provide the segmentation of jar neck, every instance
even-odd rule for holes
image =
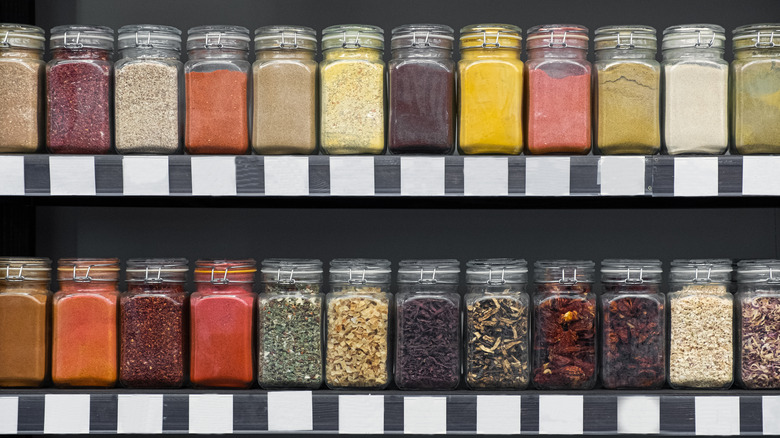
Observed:
[[[587,49],[575,48],[571,47],[561,48],[539,47],[541,48],[528,49],[528,59],[573,59],[586,60]]]
[[[316,52],[311,50],[291,49],[262,49],[256,51],[256,59],[260,61],[281,59],[302,60],[314,60],[315,54]]]
[[[60,290],[63,292],[82,292],[89,293],[112,292],[116,291],[117,287],[117,282],[113,281],[102,281],[82,282],[78,282],[70,280],[60,280]]]
[[[44,54],[43,50],[24,48],[12,47],[14,48],[0,48],[0,59],[4,59],[10,58],[17,59],[21,59],[42,60]]]
[[[355,59],[377,61],[381,61],[383,51],[378,49],[361,47],[362,48],[343,48],[339,47],[325,50],[323,53],[325,60],[350,59]]]
[[[28,280],[20,281],[12,281],[0,280],[0,293],[11,293],[19,291],[24,291],[35,290],[43,292],[48,292],[49,281]]]
[[[202,294],[210,295],[225,294],[247,294],[252,293],[252,284],[244,283],[214,284],[216,283],[197,283],[196,291]]]
[[[392,57],[396,59],[424,58],[445,59],[450,59],[451,57],[452,51],[448,49],[433,47],[403,47],[403,48],[392,49]]]
[[[780,47],[768,48],[759,48],[749,47],[751,48],[734,49],[734,58],[737,59],[762,58],[780,58]]]
[[[110,61],[110,51],[101,49],[91,48],[72,49],[62,48],[52,50],[52,59],[57,60],[86,59],[106,61]]]
[[[520,59],[521,50],[513,48],[469,48],[465,49],[461,49],[461,59]]]
[[[188,56],[190,60],[215,59],[248,60],[248,50],[228,49],[207,49],[203,48],[201,49],[188,50]]]
[[[121,49],[120,52],[121,57],[125,59],[179,59],[179,53],[174,50],[170,50],[155,48],[146,48],[128,47],[130,48]]]
[[[636,48],[632,49],[607,49],[595,51],[595,58],[600,61],[619,60],[655,60],[656,51],[651,49],[641,49]]]
[[[684,48],[668,49],[663,51],[663,59],[666,60],[693,59],[703,59],[714,60],[723,59],[724,50],[720,48],[699,48],[688,47]]]
[[[159,283],[127,282],[128,293],[133,294],[155,293],[156,294],[178,294],[185,293],[184,287],[184,283],[173,282]]]

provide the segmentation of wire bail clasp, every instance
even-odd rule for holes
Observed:
[[[706,46],[706,48],[710,48],[713,46],[715,38],[715,33],[713,30],[710,41],[706,43],[702,43],[702,39],[701,38],[702,34],[702,30],[698,30],[697,33],[697,41],[694,45],[694,47],[698,48],[704,46]]]
[[[152,48],[153,46],[151,43],[151,31],[147,31],[146,34],[145,38],[146,42],[143,42],[143,37],[139,34],[143,33],[139,31],[135,32],[135,46],[139,48]]]
[[[145,277],[144,282],[148,284],[158,284],[163,282],[162,275],[161,277],[162,266],[158,266],[157,269],[156,277],[150,277],[150,270],[148,265],[145,269]],[[213,269],[212,271],[212,281],[213,279]],[[151,273],[154,273],[153,269]]]
[[[574,268],[571,277],[567,279],[566,276],[566,268],[561,268],[561,277],[559,281],[560,284],[563,284],[572,285],[577,283],[577,268]]]
[[[487,40],[487,32],[483,30],[483,40],[482,47],[485,48],[500,48],[501,46],[499,40],[501,31],[496,31],[496,37],[494,42],[492,43],[488,43]]]
[[[621,35],[619,31],[616,36],[617,36],[617,43],[615,47],[617,49],[631,49],[635,48],[634,41],[633,43],[634,32],[630,32],[629,35],[629,42],[627,43],[621,42]]]
[[[343,30],[342,35],[342,48],[360,48],[361,46],[359,39],[360,35],[360,31],[355,31],[355,38],[354,42],[347,42],[347,32]]]
[[[349,268],[349,276],[348,283],[351,284],[366,284],[366,270],[364,269],[362,270],[362,274],[360,278],[353,278],[353,272],[352,268]]]
[[[767,283],[772,284],[779,284],[780,282],[780,277],[776,277],[775,274],[773,267],[769,267],[769,278],[767,279]]]
[[[279,47],[284,49],[287,48],[292,49],[296,49],[298,48],[297,37],[297,32],[293,32],[292,39],[293,37],[293,42],[291,43],[287,42],[287,36],[284,30],[283,30],[279,33],[281,33],[281,41]]]
[[[282,271],[280,267],[277,270],[277,283],[280,284],[285,284],[292,285],[296,283],[296,281],[294,278],[294,268],[290,268],[290,274],[288,279],[282,279],[281,276]]]
[[[428,47],[430,46],[429,39],[430,35],[430,31],[426,31],[425,38],[423,42],[418,42],[417,37],[417,32],[413,32],[412,35],[412,47],[418,47],[422,46],[424,47]]]
[[[83,277],[78,277],[77,272],[78,266],[74,265],[73,268],[73,281],[76,282],[82,283],[91,282],[93,279],[90,275],[91,268],[96,265],[87,265],[86,267],[86,271]]]
[[[436,274],[437,268],[434,267],[432,271],[432,275],[429,279],[425,279],[424,276],[424,270],[422,267],[420,270],[420,277],[418,281],[418,283],[423,284],[433,284],[437,283],[436,276]]]
[[[21,281],[25,280],[25,278],[23,274],[24,264],[19,265],[19,270],[17,275],[12,275],[10,270],[11,266],[10,265],[6,265],[6,273],[5,280],[8,281]]]
[[[568,31],[564,31],[563,34],[561,41],[558,43],[555,42],[555,31],[551,29],[550,34],[550,40],[548,44],[548,47],[553,48],[564,48],[568,47],[566,40]]]
[[[493,269],[489,269],[488,272],[488,277],[487,284],[490,285],[502,285],[506,283],[505,276],[505,268],[501,268],[501,275],[499,279],[493,279]]]
[[[626,278],[624,281],[625,284],[640,284],[644,283],[643,272],[643,268],[641,267],[639,268],[638,273],[638,277],[632,279],[631,276],[632,269],[629,266],[626,270]],[[634,271],[636,272],[636,268]]]
[[[83,48],[83,45],[80,41],[81,32],[75,32],[75,38],[71,42],[67,42],[69,37],[67,30],[63,36],[63,42],[65,47],[69,49],[78,49]],[[71,39],[74,36],[71,34]]]
[[[226,266],[224,269],[224,273],[223,278],[215,278],[215,275],[216,267],[212,267],[211,276],[210,282],[213,284],[225,284],[225,285],[230,283],[230,278],[229,280],[228,275],[229,267]]]
[[[223,46],[221,42],[222,32],[218,32],[216,33],[207,33],[205,39],[205,43],[204,47],[208,49],[217,48],[222,48]],[[216,42],[213,41],[216,37]]]
[[[0,41],[0,47],[11,47],[11,44],[8,42],[9,38],[10,30],[7,30],[2,41]]]
[[[755,48],[774,48],[776,45],[774,41],[774,30],[769,33],[767,41],[762,41],[762,35],[760,31],[758,31],[756,38]]]
[[[711,279],[712,268],[710,265],[707,269],[707,274],[706,278],[699,278],[699,268],[695,267],[693,280],[691,280],[695,283],[706,282],[708,283],[713,281]]]

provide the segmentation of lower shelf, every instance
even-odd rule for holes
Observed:
[[[342,391],[179,390],[171,391],[104,390],[46,390],[0,390],[0,434],[32,434],[131,433],[138,434],[251,433],[262,434],[288,432],[302,433],[405,434],[549,434],[562,435],[595,434],[750,435],[780,434],[780,391],[616,391],[598,390],[583,392],[530,391],[496,393],[475,391],[419,392],[381,391],[377,393]]]

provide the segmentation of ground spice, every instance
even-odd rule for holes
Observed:
[[[135,60],[117,66],[115,73],[115,138],[117,153],[146,153],[171,154],[177,152],[180,141],[180,131],[178,69],[175,65],[153,60]]]
[[[244,154],[248,151],[249,142],[247,106],[247,90],[248,76],[245,72],[221,69],[210,72],[189,72],[185,74],[186,104],[185,144],[188,154]]]
[[[768,296],[762,293],[774,294],[776,292],[762,291],[758,289],[755,297],[743,297],[740,302],[741,307],[740,312],[739,352],[740,380],[745,387],[751,389],[771,389],[780,387],[780,297],[774,296]]]
[[[389,384],[390,372],[388,365],[389,345],[388,331],[389,327],[389,300],[381,287],[355,287],[339,289],[346,295],[341,297],[337,296],[329,298],[327,308],[327,326],[325,375],[328,386],[332,388],[381,388]]]
[[[43,142],[43,103],[45,63],[41,59],[42,53],[38,55],[37,51],[16,49],[17,50],[0,50],[0,153],[34,153]]]
[[[604,154],[655,154],[660,148],[660,96],[659,92],[660,80],[660,68],[647,63],[619,61],[602,65],[597,62],[596,75],[595,115],[596,119],[596,141],[600,151]]]
[[[47,378],[49,365],[49,309],[50,301],[47,289],[48,281],[5,281],[5,274],[0,281],[0,387],[41,386]]]
[[[734,78],[733,109],[734,145],[738,153],[745,154],[776,153],[780,152],[780,88],[780,58],[769,59],[753,58],[744,63],[736,61],[732,65]]]
[[[583,73],[559,76],[551,74],[540,68],[531,68],[528,73],[528,104],[527,145],[530,153],[535,154],[567,153],[584,154],[590,150],[591,143],[590,96],[591,79],[589,67]]]

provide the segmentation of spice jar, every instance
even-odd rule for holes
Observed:
[[[736,295],[738,309],[737,314],[737,377],[739,384],[748,389],[780,389],[780,260],[744,260],[737,264],[738,291]]]
[[[454,141],[454,122],[455,66],[452,56],[454,32],[449,26],[432,24],[414,24],[396,27],[392,32],[391,46],[392,58],[388,65],[389,106],[388,147],[392,154],[424,153],[429,154],[448,154],[452,152]]]
[[[180,127],[183,121],[180,105],[181,99],[182,65],[179,59],[181,48],[181,30],[170,26],[148,25],[132,25],[119,28],[118,47],[122,58],[115,63],[114,79],[115,93],[114,97],[115,113],[115,146],[118,153],[123,154],[139,153],[150,154],[172,154],[178,151],[181,140]]]
[[[249,259],[242,260],[198,260],[195,265],[194,278],[197,291],[190,296],[190,380],[196,387],[223,387],[246,388],[251,386],[254,380],[254,310],[256,295],[253,291],[254,278],[256,270],[255,260]]]
[[[717,389],[730,387],[733,380],[733,297],[729,291],[733,264],[727,259],[698,260],[676,260],[672,262],[670,274],[670,291],[668,298],[670,332],[669,347],[668,382],[674,388],[703,388]]]
[[[660,79],[661,75],[660,64],[655,60],[657,43],[655,29],[648,26],[607,26],[596,29],[595,34],[594,92],[595,142],[602,155],[631,154],[653,155],[660,150]]]
[[[384,40],[383,31],[380,27],[365,25],[336,25],[323,29],[322,44],[324,58],[320,65],[320,103],[321,107],[320,140],[323,151],[327,154],[381,154],[384,150],[384,83],[385,67],[383,59]]]
[[[389,260],[376,259],[335,259],[330,262],[330,290],[326,298],[327,312],[325,374],[326,385],[333,389],[359,388],[364,389],[383,389],[389,384],[391,372],[390,351],[389,344],[391,299],[390,288],[391,273]]]
[[[522,118],[524,66],[520,59],[522,35],[522,29],[508,24],[476,24],[463,27],[460,31],[460,50],[461,58],[458,64],[459,128],[459,151],[463,154],[519,154],[523,147],[523,122]]]
[[[0,153],[34,153],[43,143],[43,113],[42,104],[44,93],[44,81],[45,63],[43,59],[45,41],[44,30],[38,27],[19,24],[0,23],[0,85],[0,122]]]
[[[395,382],[400,390],[450,390],[456,388],[459,382],[461,366],[460,357],[460,297],[458,293],[459,261],[450,259],[442,260],[404,260],[399,263],[398,279],[399,291],[396,297],[397,318],[395,366]]]
[[[60,290],[54,294],[52,309],[52,381],[58,387],[113,387],[116,383],[118,375],[117,353],[118,337],[118,299],[119,259],[113,258],[100,259],[73,258],[59,260],[57,270]]]
[[[534,320],[532,380],[536,389],[590,389],[595,386],[597,371],[596,336],[596,295],[591,291],[595,268],[593,261],[544,260],[535,262],[535,280],[537,289],[533,300],[534,308]]]
[[[740,26],[733,31],[733,42],[734,60],[731,65],[732,81],[732,105],[733,146],[739,154],[775,154],[780,153],[780,110],[780,77],[777,70],[780,59],[780,23]]]
[[[248,88],[250,64],[247,60],[249,48],[249,30],[240,26],[198,26],[188,30],[187,48],[188,60],[184,65],[186,103],[185,148],[189,154],[224,154],[237,155],[244,154],[249,150],[248,111]]]
[[[54,27],[51,31],[50,44],[52,59],[47,65],[46,72],[47,96],[47,145],[50,153],[75,154],[105,154],[110,151],[111,143],[111,58],[114,47],[114,32],[111,28],[100,26],[67,25]]]
[[[601,263],[601,278],[603,289],[601,296],[602,332],[601,376],[603,386],[608,389],[659,389],[665,384],[665,298],[659,289],[662,278],[662,266],[660,260],[636,260],[606,259]]]
[[[317,52],[316,32],[311,28],[299,26],[267,26],[258,28],[255,32],[255,46],[256,60],[253,66],[253,108],[252,145],[255,152],[259,154],[316,154],[317,146],[316,113],[316,85],[318,64],[314,59]]]
[[[465,297],[465,360],[464,372],[466,382],[471,389],[523,389],[528,386],[530,379],[529,367],[530,363],[529,341],[530,323],[529,297],[525,290],[527,279],[527,264],[525,260],[515,259],[478,259],[467,262],[466,280],[468,291]]]
[[[526,64],[527,144],[528,152],[532,154],[587,154],[591,146],[591,65],[586,59],[588,48],[588,30],[585,26],[554,24],[534,27],[528,30],[527,42],[528,58]]]
[[[322,261],[314,259],[267,259],[262,262],[263,293],[260,294],[258,304],[258,382],[262,388],[319,388],[323,381],[322,313],[324,296],[319,292],[323,280]]]
[[[120,364],[119,377],[121,385],[131,388],[177,388],[184,385],[187,338],[188,330],[186,316],[187,294],[183,288],[187,278],[188,267],[186,259],[129,259],[127,263],[126,276],[127,292],[120,295]]]
[[[728,64],[723,58],[725,42],[725,31],[721,26],[708,24],[672,26],[664,30],[662,48],[663,52],[664,92],[664,144],[669,155],[688,154],[721,154],[726,151],[728,144]]]
[[[50,260],[45,258],[25,258],[3,257],[0,260],[0,387],[34,387],[41,386],[49,376],[50,321],[49,317],[50,295],[49,289],[50,273]]]

